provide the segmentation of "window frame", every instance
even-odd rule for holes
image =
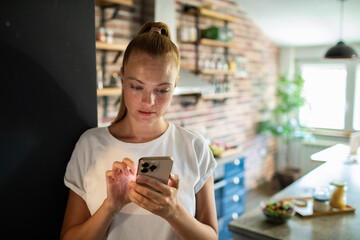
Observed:
[[[347,73],[346,84],[346,89],[345,98],[346,106],[344,120],[344,128],[340,130],[336,129],[314,128],[310,131],[315,134],[319,133],[320,135],[343,136],[349,136],[352,132],[356,131],[353,124],[354,116],[355,99],[356,81],[356,74],[357,66],[360,65],[360,60],[324,60],[308,59],[306,60],[298,60],[295,65],[297,69],[301,69],[302,65],[311,64],[317,64],[321,65],[332,64],[345,64]]]

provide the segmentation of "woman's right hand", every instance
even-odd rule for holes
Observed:
[[[129,194],[129,185],[130,181],[134,181],[136,177],[136,166],[134,162],[128,158],[124,158],[122,162],[117,161],[113,163],[112,170],[106,171],[107,195],[106,203],[110,210],[115,214],[121,210],[126,204],[130,203]]]

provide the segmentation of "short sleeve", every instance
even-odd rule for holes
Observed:
[[[217,164],[213,154],[205,140],[206,139],[201,138],[201,144],[199,144],[201,149],[195,149],[199,154],[199,164],[200,178],[198,182],[196,184],[194,189],[197,194],[211,175],[212,175],[216,168]]]
[[[86,156],[85,149],[85,141],[83,136],[81,136],[79,140],[76,144],[69,162],[68,163],[65,174],[64,178],[64,182],[66,186],[77,194],[85,200],[85,189],[84,185],[85,165],[85,160]]]

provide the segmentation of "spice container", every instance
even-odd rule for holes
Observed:
[[[346,193],[347,191],[346,182],[342,181],[333,181],[332,183],[331,181],[332,192],[330,200],[330,205],[332,208],[343,209],[346,205]]]

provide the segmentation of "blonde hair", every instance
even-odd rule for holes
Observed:
[[[175,64],[176,63],[178,74],[180,67],[180,56],[177,48],[175,44],[171,41],[171,37],[169,27],[165,23],[161,22],[146,22],[140,29],[135,37],[131,40],[126,49],[124,54],[121,71],[126,71],[126,66],[132,53],[146,54],[152,57],[159,57],[168,56],[174,59]],[[124,100],[124,90],[122,90],[119,111],[117,116],[111,124],[115,124],[125,118],[127,111]]]

